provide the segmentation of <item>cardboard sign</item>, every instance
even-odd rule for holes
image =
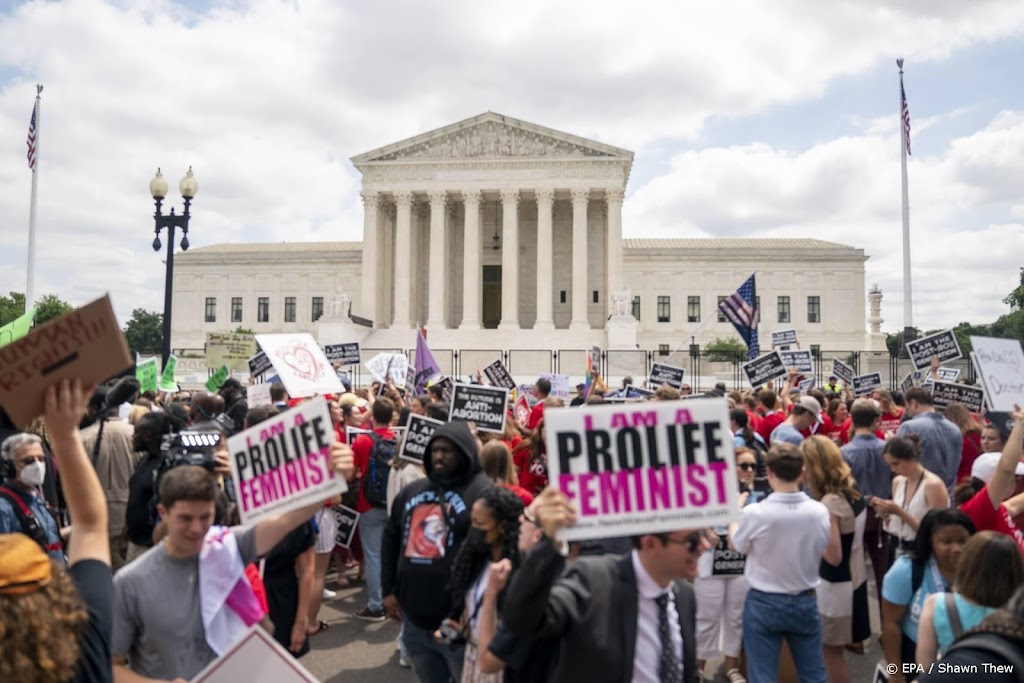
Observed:
[[[209,377],[204,386],[211,393],[215,393],[224,383],[230,376],[230,371],[227,365],[222,365],[214,374]]]
[[[959,369],[955,368],[940,367],[936,369],[940,381],[947,382],[955,382],[959,376],[961,372]]]
[[[109,297],[105,297],[38,326],[27,335],[0,348],[0,403],[16,426],[25,429],[43,410],[43,398],[46,388],[60,379],[80,379],[83,384],[101,383],[131,367],[132,359],[126,340],[117,323]]]
[[[269,383],[260,383],[251,385],[247,388],[246,399],[247,404],[250,409],[255,407],[264,406],[268,406],[273,404],[270,391],[272,385]]]
[[[778,352],[787,370],[791,368],[796,368],[798,372],[805,373],[813,373],[813,365],[812,354],[810,350],[787,350]]]
[[[322,396],[312,400],[260,423],[230,438],[228,444],[231,456],[232,480],[242,524],[249,524],[293,510],[347,491],[348,487],[344,478],[336,474],[331,466],[330,448],[335,436],[326,402]]]
[[[437,429],[445,423],[418,414],[410,414],[405,435],[398,453],[398,457],[420,464],[427,463],[427,445]]]
[[[174,354],[170,354],[167,363],[162,372],[159,383],[159,391],[168,392],[176,392],[178,387],[175,381],[175,376],[177,365],[177,359]]]
[[[962,358],[962,353],[955,335],[952,331],[946,330],[933,335],[906,343],[906,349],[915,369],[928,368],[932,357],[937,357],[940,362],[944,362]]]
[[[33,307],[24,314],[4,326],[0,327],[0,346],[6,345],[27,335],[32,325],[36,309]]]
[[[852,367],[840,360],[833,358],[831,374],[839,379],[848,385],[852,385],[854,376],[854,371]]]
[[[136,362],[136,377],[140,384],[140,392],[150,391],[157,392],[159,387],[159,358],[152,357]]]
[[[460,421],[474,422],[478,430],[496,433],[504,433],[507,403],[508,399],[508,390],[503,388],[456,383],[450,408],[449,421]]]
[[[853,392],[855,396],[861,396],[876,389],[882,388],[882,382],[880,373],[876,372],[854,377],[853,384]]]
[[[505,366],[499,359],[492,363],[483,369],[483,374],[485,375],[492,386],[499,387],[511,390],[515,389],[516,385],[515,381]]]
[[[236,683],[243,681],[254,683],[269,681],[276,683],[318,683],[318,679],[305,669],[292,654],[287,651],[279,644],[260,625],[255,624],[248,633],[193,678],[190,683]]]
[[[271,362],[291,398],[303,398],[318,395],[343,393],[344,389],[333,368],[312,336],[307,333],[294,333],[292,334],[279,334],[257,335],[257,340]]]
[[[571,395],[570,379],[568,375],[545,373],[541,373],[538,377],[547,379],[551,384],[551,391],[550,395],[560,398],[567,398]],[[532,390],[532,386],[529,388]]]
[[[679,390],[683,384],[684,376],[684,369],[663,364],[654,363],[648,381],[648,387],[656,388],[662,385],[667,385],[675,389]]]
[[[526,427],[528,423],[531,412],[531,408],[528,400],[526,396],[522,394],[515,403],[513,411],[516,422],[522,427]]]
[[[348,365],[357,365],[361,363],[361,354],[360,345],[357,341],[356,343],[349,343],[330,345],[326,345],[324,348],[325,355],[329,361],[336,362],[343,366]]]
[[[561,538],[572,540],[631,535],[726,525],[740,518],[734,456],[726,398],[701,398],[686,401],[584,406],[577,409],[553,410],[545,414],[549,480],[571,499],[577,511],[577,525],[559,533]]]
[[[793,345],[797,344],[797,336],[795,328],[771,332],[771,343],[772,347]]]
[[[250,334],[208,332],[206,336],[206,358],[208,367],[218,367],[225,364],[231,372],[249,372],[248,360],[257,353],[256,339]]]
[[[979,388],[950,382],[937,381],[933,382],[932,391],[933,403],[935,407],[944,408],[953,403],[961,403],[969,410],[974,413],[981,413],[984,402],[985,395],[983,390]]]
[[[250,375],[257,376],[264,374],[273,367],[270,360],[264,352],[260,351],[255,355],[247,360],[247,364],[249,368]]]
[[[357,528],[360,514],[354,510],[345,506],[334,504],[331,509],[336,521],[337,529],[335,536],[335,544],[348,549],[355,537],[355,532]]]
[[[801,394],[805,394],[813,388],[815,384],[814,378],[808,378],[801,381],[797,384],[797,391]]]
[[[773,351],[742,365],[752,386],[756,388],[774,379],[787,376],[788,372],[778,352]]]
[[[971,357],[985,390],[988,406],[991,411],[1012,413],[1014,404],[1024,406],[1024,351],[1019,340],[978,337],[970,337],[973,349]]]

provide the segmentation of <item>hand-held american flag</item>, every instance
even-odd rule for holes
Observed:
[[[740,287],[739,289],[720,303],[718,308],[732,323],[741,337],[748,346],[748,357],[751,361],[760,355],[758,334],[759,312],[756,304],[757,300],[756,293],[755,274],[752,274]]]

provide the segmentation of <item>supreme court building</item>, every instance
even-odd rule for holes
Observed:
[[[352,157],[352,163],[362,175],[363,242],[222,244],[193,249],[176,257],[172,346],[201,349],[207,332],[231,331],[240,326],[260,333],[310,331],[324,343],[361,341],[365,348],[412,348],[417,325],[425,326],[434,349],[584,349],[589,347],[659,349],[735,336],[734,328],[717,314],[717,305],[756,270],[763,340],[772,329],[795,328],[801,340],[829,349],[863,350],[872,345],[867,331],[863,249],[811,239],[623,239],[622,207],[633,158],[629,151],[490,112]],[[873,309],[872,329],[882,323]]]

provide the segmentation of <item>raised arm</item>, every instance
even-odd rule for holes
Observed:
[[[1024,440],[1024,409],[1016,405],[1012,415],[1014,422],[1013,427],[1004,447],[996,468],[988,484],[987,491],[993,507],[997,509],[1003,501],[1015,490],[1015,470],[1022,457],[1022,440]]]
[[[791,392],[794,386],[798,372],[795,367],[790,367],[787,378],[779,397],[783,411],[787,411],[793,404],[791,397]]]

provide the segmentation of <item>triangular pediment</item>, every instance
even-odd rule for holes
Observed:
[[[487,113],[352,157],[354,165],[373,162],[426,161],[534,158],[595,158],[632,160],[634,154],[629,151],[488,111]]]

